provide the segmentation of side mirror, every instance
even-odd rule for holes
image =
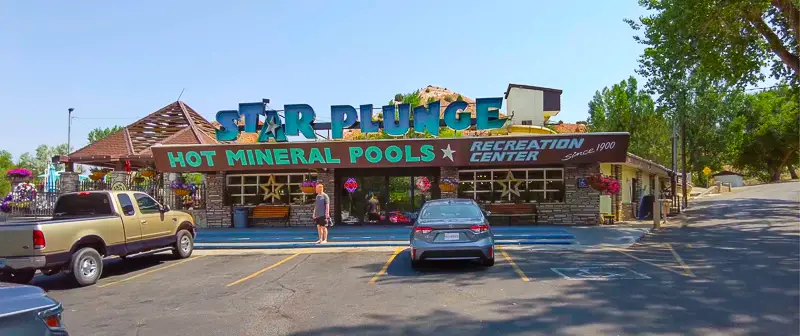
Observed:
[[[170,210],[169,206],[167,205],[163,205],[160,210],[162,211],[160,212],[169,212]]]

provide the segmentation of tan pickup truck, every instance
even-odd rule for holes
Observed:
[[[134,191],[94,191],[71,193],[60,196],[55,205],[53,218],[49,220],[0,224],[0,281],[19,283],[28,283],[39,269],[48,276],[61,272],[69,273],[81,286],[94,284],[101,276],[103,269],[103,257],[116,256],[123,258],[133,254],[164,248],[172,247],[173,254],[179,258],[188,258],[192,252],[195,233],[194,218],[190,215],[161,205],[147,194]]]

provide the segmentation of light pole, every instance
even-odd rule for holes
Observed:
[[[74,110],[74,108],[68,108],[68,134],[67,149],[67,153],[68,155],[71,151],[70,142],[71,138],[70,133],[71,135],[71,122],[72,118],[71,115]]]

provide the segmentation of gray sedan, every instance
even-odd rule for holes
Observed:
[[[468,199],[441,199],[426,202],[420,211],[420,215],[413,227],[410,238],[411,256],[411,267],[418,268],[421,262],[431,260],[478,260],[485,266],[494,266],[494,238],[488,220],[475,201]]]
[[[5,283],[0,282],[0,335],[31,336],[69,336],[62,322],[62,305],[57,301],[51,298],[41,289],[34,286]]]

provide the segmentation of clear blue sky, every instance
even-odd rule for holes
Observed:
[[[303,1],[118,1],[30,1],[0,1],[0,116],[4,122],[1,127],[0,148],[9,150],[16,160],[22,152],[33,151],[40,144],[56,145],[67,141],[67,107],[75,108],[72,136],[73,148],[85,146],[87,133],[95,127],[126,125],[175,100],[185,87],[182,100],[212,121],[217,110],[236,108],[238,103],[270,98],[274,107],[289,103],[309,103],[321,119],[329,119],[330,104],[384,104],[398,92],[409,92],[430,84],[445,87],[474,98],[502,96],[509,82],[563,89],[562,111],[556,119],[573,122],[587,118],[587,104],[596,90],[618,82],[633,74],[643,47],[632,40],[633,31],[621,20],[644,14],[635,0],[562,2],[544,1]]]

